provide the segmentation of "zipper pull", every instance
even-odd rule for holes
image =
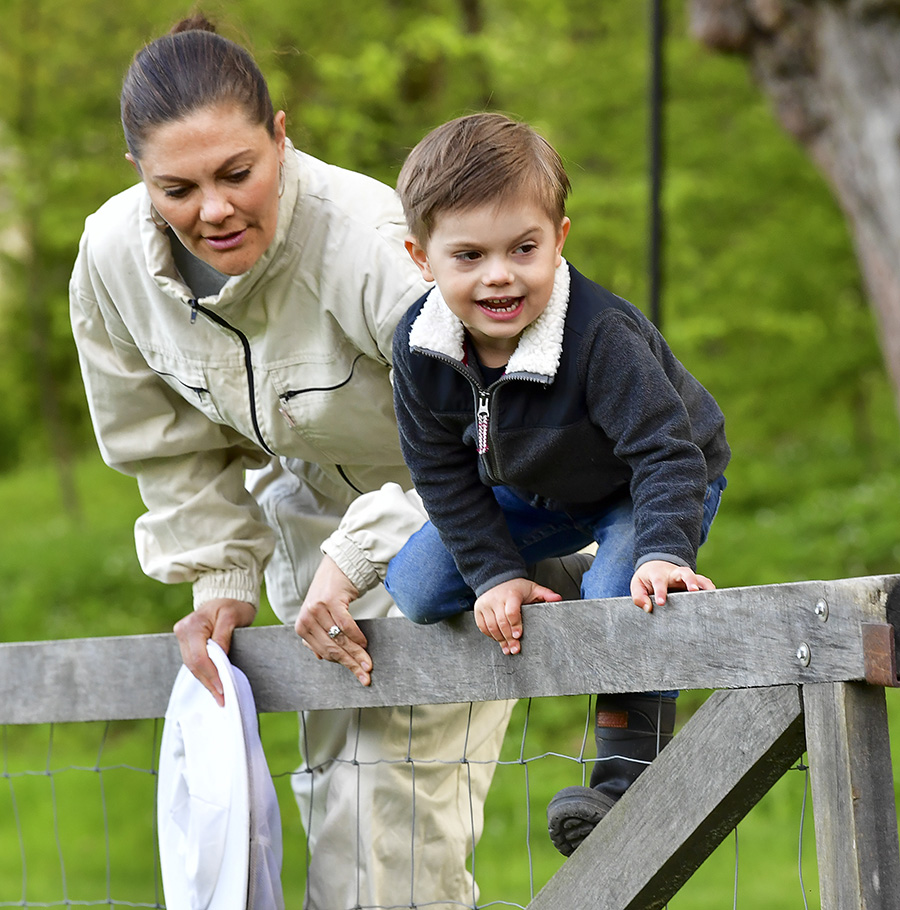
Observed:
[[[191,312],[190,323],[192,326],[196,322],[199,305],[197,299],[191,299],[189,302],[191,308]]]
[[[489,416],[489,395],[485,392],[479,390],[476,415],[477,435],[477,452],[479,455],[487,452],[489,447],[488,442]]]
[[[282,404],[278,409],[281,415],[285,421],[288,426],[292,429],[296,428],[296,423],[284,404]]]

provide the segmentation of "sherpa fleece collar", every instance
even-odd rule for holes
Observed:
[[[550,382],[554,378],[560,362],[565,321],[569,298],[570,274],[567,262],[563,259],[556,272],[549,302],[543,313],[525,329],[507,365],[506,374],[525,373],[543,377]],[[436,285],[431,289],[409,333],[410,350],[419,349],[445,355],[461,362],[464,358],[464,330],[462,322],[451,312]]]

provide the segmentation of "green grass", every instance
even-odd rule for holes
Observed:
[[[0,808],[0,905],[68,900],[133,901],[153,905],[162,898],[157,876],[154,818],[155,742],[161,731],[148,722],[21,727],[4,730]],[[90,457],[78,463],[76,475],[84,512],[80,523],[61,516],[53,472],[43,465],[0,477],[0,512],[15,519],[0,526],[0,573],[6,593],[0,625],[4,641],[168,631],[190,605],[187,586],[164,587],[143,577],[134,558],[131,525],[142,509],[133,484]],[[862,484],[834,469],[820,494],[786,499],[765,511],[744,491],[720,517],[705,556],[707,572],[727,584],[840,576],[847,566],[887,571],[897,549],[883,502],[896,501],[897,485],[891,470],[870,473]],[[559,787],[582,782],[583,766],[573,759],[581,753],[586,719],[586,697],[541,699],[517,705],[486,808],[485,832],[474,858],[482,902],[507,901],[525,905],[563,862],[547,839],[544,820],[547,801]],[[805,774],[791,770],[738,827],[738,907],[772,910],[803,908],[798,869]],[[261,733],[280,798],[285,846],[284,884],[288,907],[301,907],[305,872],[305,842],[290,788],[290,775],[299,761],[294,715],[263,715]],[[731,835],[669,904],[675,910],[719,910],[732,905],[736,863],[734,839]],[[810,910],[819,908],[812,805],[809,797],[803,827],[803,876]],[[685,692],[679,703],[679,724],[683,724],[704,700],[706,692]],[[900,730],[900,699],[893,689],[887,693],[891,729]],[[267,609],[259,621],[276,621]]]
[[[95,454],[76,463],[75,478],[81,513],[78,518],[63,514],[56,475],[49,464],[40,464],[0,476],[0,502],[7,520],[0,525],[0,583],[7,597],[0,615],[0,640],[36,640],[166,632],[191,608],[190,585],[162,585],[142,575],[134,550],[133,523],[143,510],[135,481],[108,469]],[[277,620],[264,604],[257,622],[271,623]]]
[[[3,738],[3,775],[7,782],[0,789],[0,905],[19,899],[34,903],[74,900],[100,900],[108,897],[151,904],[157,901],[155,838],[155,753],[162,724],[149,721],[134,723],[64,725],[5,728]]]

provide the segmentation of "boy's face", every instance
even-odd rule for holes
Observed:
[[[530,200],[515,199],[439,215],[425,248],[412,237],[406,241],[407,249],[427,280],[436,282],[447,305],[465,326],[483,363],[488,366],[503,366],[515,348],[522,331],[543,312],[549,301],[569,226],[568,217],[558,227],[540,206]]]

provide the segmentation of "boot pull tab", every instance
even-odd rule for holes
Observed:
[[[596,713],[596,723],[597,727],[621,729],[628,729],[628,712],[625,710],[619,711],[601,710]]]

